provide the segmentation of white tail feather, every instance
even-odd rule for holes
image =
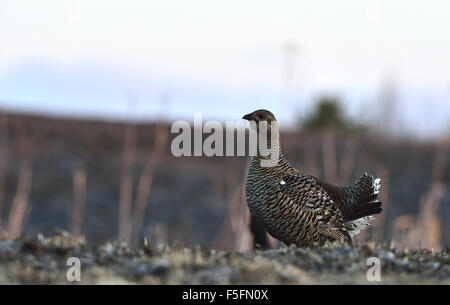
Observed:
[[[372,216],[367,216],[351,221],[349,221],[345,223],[347,230],[351,236],[352,237],[353,237],[361,232],[360,231],[368,226],[375,218]]]
[[[378,194],[379,193],[380,185],[381,187],[380,183],[381,179],[380,178],[376,178],[373,182],[374,194]]]

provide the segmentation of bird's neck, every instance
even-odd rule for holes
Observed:
[[[275,167],[280,165],[280,163],[284,158],[281,150],[281,146],[279,133],[278,129],[274,130],[268,129],[266,133],[262,133],[258,132],[257,140],[256,145],[256,151],[253,157],[254,161],[258,161],[261,167]]]

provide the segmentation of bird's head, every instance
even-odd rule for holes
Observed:
[[[262,126],[263,130],[267,130],[267,134],[269,138],[273,130],[271,129],[276,130],[276,134],[278,134],[278,123],[274,115],[274,114],[267,110],[263,109],[259,109],[251,113],[244,115],[242,119],[248,120],[251,124],[250,125],[251,129],[255,130],[259,133],[261,129],[260,128]]]
[[[250,121],[250,129],[257,132],[256,147],[258,156],[263,159],[261,165],[264,167],[270,166],[268,167],[277,166],[279,159],[280,153],[279,127],[278,123],[274,115],[269,110],[261,109],[245,115],[241,118]]]
[[[271,122],[276,121],[276,119],[274,115],[269,111],[264,109],[260,109],[245,115],[241,118],[250,121],[254,121],[258,124],[259,122],[266,121],[269,126]]]

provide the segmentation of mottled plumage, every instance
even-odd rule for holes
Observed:
[[[281,152],[278,132],[270,139],[270,127],[276,120],[272,113],[266,110],[258,110],[242,118],[258,123],[264,121],[268,123],[268,142],[277,149],[279,156],[278,162],[272,166],[261,166],[261,160],[269,158],[262,156],[259,152],[259,140],[257,146],[258,154],[251,158],[246,183],[246,198],[250,211],[264,226],[271,235],[288,245],[293,244],[298,246],[321,245],[328,241],[352,242],[352,236],[356,235],[374,219],[371,215],[381,212],[381,202],[377,201],[380,179],[374,179],[372,175],[364,174],[353,185],[340,187],[332,185],[312,176],[301,173],[289,164]]]

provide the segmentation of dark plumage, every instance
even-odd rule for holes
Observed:
[[[261,154],[259,140],[257,142],[257,154],[251,158],[246,183],[246,199],[251,212],[265,227],[272,236],[288,245],[293,244],[298,246],[321,245],[328,241],[352,242],[352,236],[356,235],[374,219],[371,215],[382,212],[381,203],[377,199],[381,180],[365,173],[353,184],[349,186],[335,186],[327,183],[315,177],[301,173],[289,164],[283,155],[280,148],[279,135],[277,127],[271,138],[270,129],[278,124],[273,114],[266,110],[258,110],[244,116],[243,119],[256,122],[258,127],[260,122],[267,122],[267,139],[271,151],[279,153],[279,160],[270,166],[262,166],[261,161],[269,159],[266,154]],[[261,132],[257,126],[258,135]]]

